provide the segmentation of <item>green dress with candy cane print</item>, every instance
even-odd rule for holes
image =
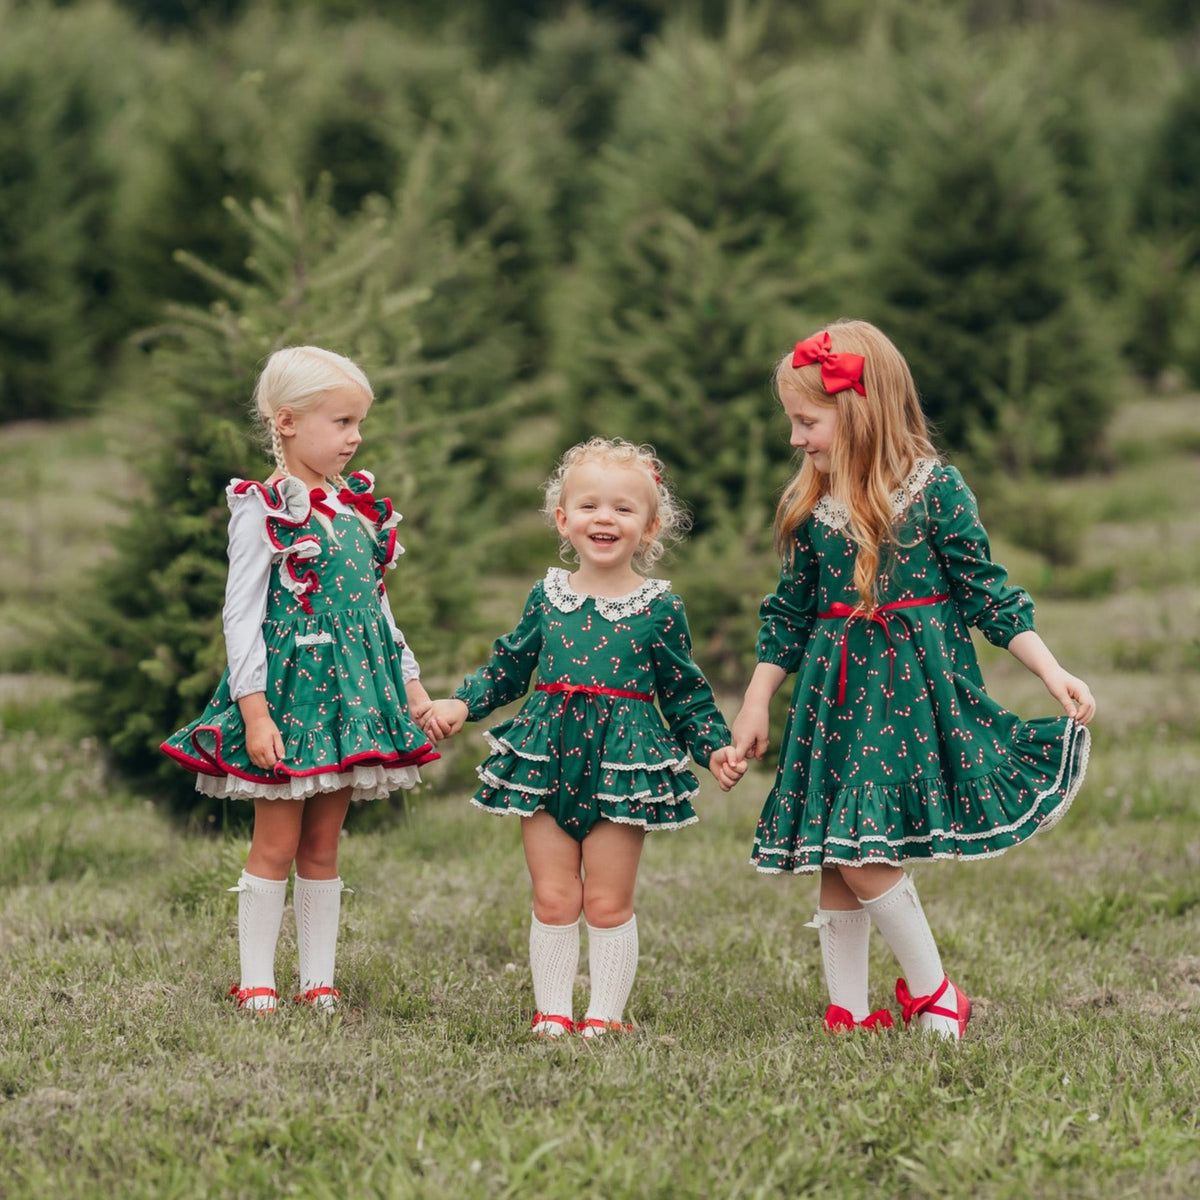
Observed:
[[[691,803],[699,783],[688,767],[688,752],[702,764],[732,739],[707,682],[693,659],[684,605],[666,580],[648,579],[630,595],[618,598],[593,597],[572,591],[564,569],[553,568],[532,588],[516,630],[495,642],[491,659],[455,692],[474,721],[526,694],[535,671],[539,682],[517,714],[484,734],[492,753],[478,769],[481,784],[472,802],[491,813],[529,815],[544,809],[568,834],[581,841],[600,818],[652,829],[678,829],[698,820]]]
[[[774,784],[758,822],[752,861],[763,872],[812,872],[829,865],[995,856],[1059,821],[1084,780],[1090,742],[1089,731],[1065,716],[1023,721],[987,696],[968,625],[1000,647],[1034,626],[1034,606],[1027,592],[1008,583],[1006,569],[993,562],[974,498],[955,467],[921,459],[893,499],[898,535],[882,553],[875,617],[846,618],[860,603],[853,579],[857,548],[847,533],[847,510],[826,496],[796,531],[794,559],[781,571],[778,587],[761,605],[757,658],[796,673]]]
[[[259,681],[284,744],[283,757],[272,772],[254,764],[247,753],[242,713],[230,690],[231,670],[228,666],[202,715],[161,744],[165,753],[197,775],[197,790],[216,797],[294,799],[350,787],[353,799],[376,799],[419,783],[418,765],[440,757],[409,714],[402,670],[403,651],[384,612],[383,574],[403,552],[396,539],[397,516],[388,500],[372,496],[373,477],[365,471],[349,476],[336,508],[322,489],[309,490],[302,480],[288,476],[271,485],[234,479],[226,491],[231,514],[231,566],[234,522],[241,515],[260,531],[250,538],[249,561],[260,562],[266,596],[253,589],[248,607],[264,604],[261,637],[266,650],[265,679]],[[226,639],[231,639],[230,590],[227,594]]]

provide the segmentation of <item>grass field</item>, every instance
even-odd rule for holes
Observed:
[[[187,837],[107,775],[100,751],[59,716],[63,685],[51,677],[14,673],[0,680],[0,955],[0,1197],[954,1197],[1190,1198],[1200,1194],[1200,864],[1196,798],[1200,760],[1200,404],[1184,396],[1129,404],[1115,429],[1121,466],[1110,476],[1055,485],[1093,520],[1083,565],[1113,572],[1111,594],[1040,604],[1040,629],[1065,664],[1091,681],[1100,701],[1089,780],[1058,828],[997,861],[920,868],[917,879],[948,968],[976,1004],[967,1041],[951,1047],[902,1032],[830,1038],[819,1027],[824,1003],[810,881],[759,877],[747,864],[751,833],[770,775],[760,769],[727,798],[706,782],[699,827],[649,838],[640,883],[641,965],[630,1008],[637,1034],[598,1043],[528,1041],[527,889],[516,823],[476,814],[462,794],[422,797],[397,827],[347,836],[341,866],[348,885],[338,969],[346,1005],[332,1018],[286,1005],[270,1019],[235,1013],[224,994],[237,975],[234,884],[247,846],[237,838]],[[14,639],[48,627],[67,587],[52,547],[59,515],[9,495],[4,513],[9,560],[39,567],[2,585],[0,625]],[[30,429],[0,435],[0,463],[16,464],[86,453],[87,429],[63,437]],[[1052,712],[1049,700],[1008,656],[987,651],[984,667],[996,695],[1029,716]],[[878,938],[872,944],[872,1006],[888,1002],[897,969]],[[1049,569],[1001,544],[997,550],[1037,592]],[[279,950],[281,988],[295,981],[290,910]],[[99,541],[111,508],[87,504],[85,541]],[[120,487],[118,467],[78,475],[99,492]],[[44,625],[28,624],[32,600]]]

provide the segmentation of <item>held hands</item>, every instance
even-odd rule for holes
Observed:
[[[708,762],[708,768],[723,791],[729,791],[738,783],[747,770],[747,764],[744,757],[739,754],[734,746],[730,745],[717,750],[711,756]]]
[[[747,701],[732,725],[733,745],[742,759],[762,760],[769,746],[769,710],[766,704],[760,705]]]
[[[431,739],[438,742],[461,731],[465,724],[468,716],[468,709],[463,701],[452,698],[430,702],[418,723]]]
[[[424,730],[424,720],[432,704],[431,699],[418,677],[404,683],[407,697],[410,716]]]

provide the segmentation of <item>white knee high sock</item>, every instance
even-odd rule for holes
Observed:
[[[586,1019],[596,1018],[606,1022],[620,1022],[636,975],[639,948],[636,914],[622,925],[611,928],[600,928],[587,924],[591,994]]]
[[[293,895],[299,956],[300,993],[316,988],[333,987],[341,898],[344,885],[341,878],[310,880],[296,875]],[[318,1007],[333,1008],[336,999],[329,994],[313,999]]]
[[[243,871],[235,889],[239,894],[239,933],[240,985],[242,989],[263,987],[275,989],[274,959],[285,901],[287,881],[263,879]],[[245,1007],[258,1009],[271,1009],[275,1007],[274,998],[264,996],[247,999]]]
[[[861,900],[862,904],[900,964],[912,996],[917,997],[931,995],[942,985],[945,975],[938,950],[915,888],[909,876],[905,875],[893,888],[874,900]],[[917,1018],[920,1027],[957,1036],[957,1022],[952,1019],[924,1013]],[[953,1007],[952,998],[945,1003]]]
[[[580,941],[578,921],[565,925],[547,925],[531,915],[530,940],[530,961],[537,1011],[544,1014],[573,1018],[573,988],[579,959]],[[544,1022],[534,1031],[555,1037],[564,1032],[564,1027],[555,1023]]]
[[[819,909],[810,925],[818,929],[824,971],[831,1005],[836,1005],[850,1012],[855,1022],[861,1023],[868,1014],[868,958],[871,918],[864,909],[846,910]]]

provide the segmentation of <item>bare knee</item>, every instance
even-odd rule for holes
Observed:
[[[535,881],[533,901],[534,914],[540,922],[551,925],[568,925],[577,921],[583,908],[583,896],[582,881],[577,878],[572,880],[547,880]]]
[[[904,873],[900,867],[883,863],[875,863],[856,867],[839,867],[838,870],[844,883],[859,901],[877,899],[899,882]]]
[[[299,876],[308,879],[332,879],[338,875],[338,839],[302,837],[295,853],[296,871]]]
[[[585,884],[583,903],[583,908],[588,924],[595,928],[613,928],[626,923],[633,916],[634,908],[633,896],[624,888],[618,890],[606,889],[588,889]]]

